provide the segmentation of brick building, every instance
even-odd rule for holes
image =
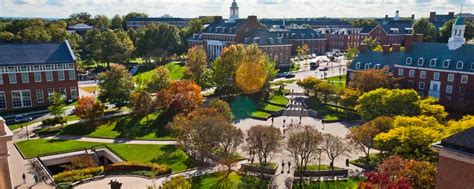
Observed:
[[[412,35],[405,36],[405,52],[400,52],[400,44],[392,44],[392,51],[390,51],[390,45],[383,45],[383,52],[374,52],[366,49],[366,45],[362,44],[359,46],[361,51],[357,58],[353,61],[348,70],[348,80],[355,76],[351,73],[359,70],[389,68],[389,73],[396,77],[402,78],[407,81],[407,86],[419,92],[420,96],[431,96],[439,99],[441,103],[449,107],[461,107],[468,108],[469,104],[474,101],[474,53],[474,45],[465,44],[464,31],[465,27],[463,18],[459,16],[453,26],[452,35],[447,44],[441,43],[427,43],[421,42],[423,38],[419,36],[415,42]]]
[[[136,18],[131,18],[127,20],[126,21],[126,27],[129,28],[137,28],[145,26],[151,24],[156,24],[165,23],[167,24],[176,26],[180,28],[185,27],[186,27],[189,20],[191,20],[190,18],[186,18],[166,17],[152,17],[148,18],[138,17]]]
[[[309,54],[316,53],[323,53],[327,51],[327,39],[324,35],[317,31],[312,29],[298,28],[293,28],[291,29],[284,29],[270,30],[274,33],[279,37],[286,39],[290,43],[291,43],[293,47],[291,51],[292,55],[296,55],[297,48],[303,46],[305,43],[309,48]]]
[[[232,44],[257,44],[262,51],[266,52],[272,60],[276,61],[280,67],[285,67],[290,65],[291,44],[287,43],[287,41],[281,37],[279,37],[265,29],[265,26],[259,22],[256,16],[250,16],[246,19],[240,19],[239,16],[237,3],[234,0],[230,8],[230,14],[229,19],[225,20],[219,16],[214,17],[214,21],[204,29],[201,33],[197,33],[187,39],[188,47],[192,47],[196,45],[203,45],[206,51],[208,58],[212,60],[220,56],[221,53],[224,48]]]
[[[387,14],[384,19],[376,20],[379,22],[377,25],[364,27],[360,33],[363,38],[371,37],[377,39],[377,42],[381,45],[399,44],[403,44],[404,36],[408,34],[412,34],[412,26],[414,22],[414,15],[410,18],[406,18],[402,19],[399,15],[399,11],[396,11],[395,17],[390,17],[389,18]]]
[[[439,152],[438,168],[436,178],[436,189],[443,189],[453,188],[460,189],[470,189],[474,188],[474,128],[470,128],[447,138],[431,146]]]
[[[19,109],[44,106],[49,104],[48,97],[57,92],[64,96],[68,100],[75,100],[78,96],[78,86],[76,70],[76,59],[68,41],[58,43],[28,44],[4,44],[0,45],[0,112],[10,111]]]
[[[326,34],[328,46],[328,50],[335,50],[344,51],[348,49],[348,48],[357,47],[364,38],[365,37],[360,35],[362,28],[343,28],[332,32],[328,34]]]
[[[447,14],[446,15],[442,14],[438,14],[435,12],[430,12],[430,16],[429,16],[428,20],[433,23],[438,30],[441,29],[444,24],[450,20],[454,19],[455,17],[454,12],[450,12]],[[463,18],[465,18],[464,16]]]

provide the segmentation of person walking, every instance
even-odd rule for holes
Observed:
[[[23,184],[26,184],[26,176],[24,172],[22,175]]]
[[[38,179],[36,175],[37,174],[33,175],[34,184],[37,184],[38,183]]]

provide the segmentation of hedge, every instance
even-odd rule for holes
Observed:
[[[93,177],[101,174],[105,171],[103,166],[99,166],[99,167],[80,169],[75,170],[67,171],[54,175],[53,178],[56,183],[67,182],[74,182]]]

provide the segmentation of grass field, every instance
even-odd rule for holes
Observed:
[[[104,121],[104,123],[96,127],[91,126],[86,123],[80,123],[58,128],[44,129],[39,132],[41,134],[51,134],[84,136],[106,138],[118,138],[139,139],[162,140],[173,140],[170,131],[164,127],[168,121],[164,116],[160,116],[159,112],[142,118],[137,118],[132,115],[112,118]]]
[[[218,189],[223,188],[228,189],[253,188],[257,188],[257,184],[264,185],[258,188],[267,188],[265,183],[259,183],[259,181],[256,177],[250,176],[242,176],[235,172],[230,173],[227,177],[225,176],[226,172],[216,172],[218,173],[209,174],[202,176],[196,177],[192,177],[192,189]]]
[[[184,77],[185,67],[179,64],[181,63],[178,62],[171,62],[165,65],[164,66],[169,70],[170,76],[169,74],[170,79],[174,80],[178,80],[183,78]],[[139,67],[139,68],[136,75],[133,76],[134,80],[136,81],[140,80],[144,82],[148,81],[152,78],[154,71],[155,67],[152,65],[143,65]]]
[[[352,178],[346,181],[324,181],[320,183],[316,182],[312,182],[303,186],[304,189],[357,189],[358,187],[358,183],[361,181],[358,179],[352,179]],[[298,189],[299,187],[300,186],[296,183],[293,184],[293,189]]]
[[[334,85],[339,89],[344,89],[346,86],[346,75],[341,75],[343,76],[339,76],[329,77],[325,79],[327,81]]]
[[[313,165],[309,165],[307,166],[307,170],[318,171],[319,169],[319,165],[315,164],[311,164]],[[331,168],[330,166],[325,164],[321,164],[321,169],[319,170],[330,170]],[[340,169],[342,168],[334,167],[334,169]]]
[[[326,121],[340,121],[344,120],[351,121],[357,119],[358,117],[355,112],[351,112],[351,111],[347,112],[342,108],[332,106],[325,104],[322,103],[317,97],[313,96],[309,98],[304,102],[308,105],[308,107],[311,109],[318,112],[319,114],[323,116]]]
[[[271,104],[266,103],[260,108],[263,110],[272,112],[276,112],[284,109],[284,107]]]
[[[273,95],[269,100],[270,103],[272,103],[280,105],[285,106],[289,103],[289,99],[281,95]]]
[[[262,102],[258,109],[254,100],[244,96],[238,96],[237,98],[232,101],[230,105],[233,113],[236,120],[241,119],[252,117],[267,119],[271,116],[271,114],[264,111],[276,112],[284,109],[284,107],[266,103]],[[273,99],[275,103],[282,104],[285,102],[287,103],[288,98],[287,100],[284,96],[280,96]],[[261,109],[266,111],[257,110]]]
[[[158,163],[167,165],[174,171],[181,171],[195,166],[196,162],[181,150],[177,149],[175,145],[153,145],[131,144],[105,144],[109,147],[128,161],[132,161],[144,163]],[[40,154],[49,153],[57,153],[62,151],[93,147],[91,146],[101,145],[106,143],[85,142],[68,140],[56,140],[37,139],[33,140],[29,140],[16,143],[20,150],[26,158],[34,157]]]

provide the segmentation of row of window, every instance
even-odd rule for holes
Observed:
[[[445,92],[448,94],[452,94],[453,92],[453,85],[446,85]],[[418,85],[418,89],[420,90],[424,90],[425,88],[425,82],[419,82]],[[465,94],[466,90],[466,88],[464,87],[459,87],[459,93],[461,94]],[[413,86],[413,82],[411,79],[409,82],[410,87],[411,86]]]
[[[26,90],[15,90],[11,91],[12,101],[13,108],[18,108],[31,107],[32,105],[31,91],[28,89]],[[36,99],[38,104],[41,104],[45,102],[45,98],[43,89],[37,89],[36,92]],[[6,96],[4,91],[0,91],[0,109],[6,109],[7,105]],[[78,92],[76,87],[70,87],[70,92],[72,100],[76,99],[78,95]],[[59,94],[61,94],[65,99],[67,95],[67,89],[63,87],[58,89]],[[47,91],[48,100],[50,100],[55,91],[54,88],[48,88]]]
[[[462,70],[464,67],[464,62],[462,61],[457,61],[456,64],[456,69]],[[449,68],[451,59],[447,59],[443,61],[442,67],[445,68]],[[438,58],[433,58],[435,59],[431,59],[430,62],[429,66],[432,67],[436,67]],[[424,59],[422,58],[418,58],[417,65],[419,66],[423,66],[424,64]],[[410,57],[407,57],[406,59],[406,63],[407,65],[411,65],[413,61],[414,60]],[[474,61],[471,65],[470,69],[473,70],[474,70]]]
[[[371,63],[367,63],[364,65],[364,69],[370,69],[370,66],[373,64]],[[381,64],[375,64],[374,67],[374,69],[381,69]],[[361,65],[360,61],[359,63],[358,61],[356,64],[356,69],[360,69]],[[388,72],[389,68],[386,64],[385,66],[382,67],[387,70]]]
[[[16,73],[10,73],[4,75],[8,76],[9,84],[16,84],[17,82],[17,77]],[[21,76],[21,82],[24,83],[30,83],[29,73],[28,72],[24,72],[20,74]],[[34,72],[34,79],[35,83],[42,82],[42,72]],[[43,73],[45,73],[46,81],[49,82],[53,81],[53,72],[51,71],[47,71]],[[69,80],[76,80],[76,75],[75,70],[68,70]],[[66,71],[62,70],[61,71],[57,71],[59,81],[64,81],[65,79],[65,72]],[[4,84],[3,74],[0,74],[0,84]]]
[[[440,78],[440,72],[433,72],[433,80],[439,80]],[[467,83],[468,81],[468,75],[461,75],[461,83]],[[415,77],[415,70],[410,69],[409,71],[408,69],[408,77],[412,77],[411,78]],[[420,71],[419,78],[424,79],[426,79],[426,76],[427,72],[425,71]],[[454,82],[454,74],[448,74],[447,81],[450,82]],[[398,76],[402,77],[403,75],[404,77],[404,70],[403,68],[399,68],[398,71]]]
[[[0,74],[3,73],[20,73],[31,72],[46,71],[50,71],[69,70],[74,70],[74,64],[47,64],[43,65],[28,65],[16,66],[12,66],[0,67]]]

